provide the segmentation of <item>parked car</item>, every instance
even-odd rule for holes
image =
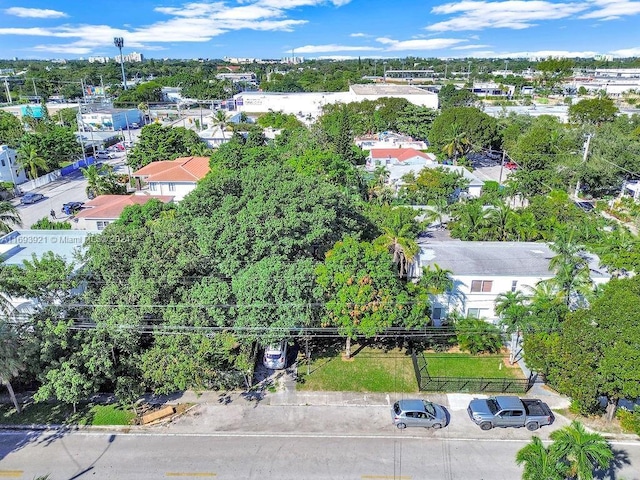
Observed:
[[[576,206],[585,211],[585,212],[589,212],[593,211],[595,207],[593,203],[585,201],[576,201]]]
[[[68,215],[72,215],[76,213],[82,209],[84,203],[83,202],[73,201],[74,202],[70,202],[63,204],[61,211],[65,214]]]
[[[140,128],[140,126],[137,122],[133,122],[129,125],[130,129],[136,129]]]
[[[124,145],[125,149],[132,148],[133,146],[133,142],[131,141],[126,141],[122,144]]]
[[[509,169],[510,170],[516,170],[518,169],[518,165],[514,162],[508,162],[506,163],[505,164],[505,168]]]
[[[425,400],[417,399],[403,399],[394,403],[391,410],[392,423],[399,429],[403,429],[407,427],[418,427],[438,429],[448,425],[446,410],[440,405]]]
[[[20,203],[25,205],[28,204],[32,204],[44,199],[44,195],[43,195],[39,193],[31,192],[27,192],[21,197],[20,202]]]
[[[95,157],[97,159],[111,159],[116,158],[116,153],[105,150],[101,150],[96,152]]]
[[[525,427],[531,431],[535,431],[541,426],[553,424],[554,416],[547,404],[537,399],[521,399],[515,396],[497,396],[485,399],[475,399],[471,401],[467,409],[470,419],[484,430],[489,430],[495,427]]]
[[[275,369],[282,369],[286,368],[287,358],[287,344],[286,340],[282,340],[281,342],[266,346],[263,357],[263,364],[266,368]]]

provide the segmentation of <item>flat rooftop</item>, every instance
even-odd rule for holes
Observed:
[[[441,268],[452,271],[456,275],[475,275],[547,277],[552,275],[549,266],[550,259],[556,255],[546,243],[528,242],[489,242],[448,240],[438,241],[428,240],[420,243],[420,266],[438,264]],[[592,278],[606,278],[610,276],[599,264],[599,259],[594,255],[589,255],[590,273]]]
[[[354,85],[351,85],[350,89],[357,95],[424,95],[422,96],[431,95],[435,95],[437,94],[413,86],[407,85],[385,84],[358,84]]]

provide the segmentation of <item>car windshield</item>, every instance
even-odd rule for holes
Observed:
[[[282,355],[282,353],[280,352],[276,353],[269,353],[265,356],[269,359],[279,359]]]
[[[499,407],[497,403],[494,399],[488,399],[487,402],[488,407],[491,412],[491,413],[495,415],[499,410]]]
[[[401,412],[398,401],[397,403],[396,401],[393,407],[394,412],[398,415],[400,415]]]
[[[424,405],[425,411],[429,414],[433,416],[435,416],[436,412],[434,405],[430,402],[426,402],[425,400]]]

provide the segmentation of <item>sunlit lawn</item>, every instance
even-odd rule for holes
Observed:
[[[52,425],[68,424],[81,425],[131,425],[135,415],[131,409],[124,409],[117,405],[79,404],[74,415],[72,405],[60,404],[36,403],[30,403],[25,405],[21,413],[17,414],[12,404],[0,404],[0,424],[27,425],[31,424]]]
[[[395,392],[417,392],[418,388],[411,357],[405,350],[395,349],[386,351],[381,349],[366,347],[354,354],[351,360],[345,360],[341,351],[335,351],[312,359],[308,375],[306,363],[301,362],[298,367],[299,389],[317,391]],[[477,356],[461,353],[426,353],[429,376],[485,378],[524,378],[519,367],[506,367],[503,356]],[[353,346],[354,352],[359,347]]]
[[[509,367],[505,365],[503,356],[491,355],[481,355],[475,356],[463,353],[426,353],[425,357],[427,361],[427,371],[431,377],[458,377],[481,378],[524,378],[521,370],[518,366],[513,367]]]
[[[340,351],[334,356],[313,359],[309,369],[311,374],[307,375],[307,366],[303,363],[298,366],[299,390],[324,391],[388,392],[418,392],[411,356],[397,349],[386,351],[365,347],[349,360],[344,360]],[[355,345],[352,349],[356,350],[359,346]]]

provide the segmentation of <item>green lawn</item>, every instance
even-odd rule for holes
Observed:
[[[298,366],[299,389],[317,391],[395,392],[413,393],[419,391],[410,354],[403,350],[395,349],[387,351],[366,347],[356,353],[351,360],[344,360],[340,351],[330,351],[313,359],[307,376],[307,365],[303,362]],[[474,356],[462,353],[426,353],[429,374],[434,377],[439,376],[480,378],[524,378],[519,367],[511,368],[505,366],[502,356]],[[354,352],[359,347],[353,346]]]
[[[19,425],[38,424],[108,425],[131,425],[135,415],[131,410],[126,410],[116,405],[105,405],[85,404],[79,405],[74,415],[72,405],[58,404],[36,404],[32,403],[24,406],[22,413],[18,415],[11,404],[0,404],[0,424],[15,424]]]
[[[435,377],[458,377],[481,378],[524,378],[520,367],[507,367],[504,362],[504,357],[495,355],[485,356],[484,355],[474,356],[470,354],[460,353],[425,353],[425,357],[427,361],[427,369],[430,376]]]
[[[313,359],[308,376],[306,364],[300,364],[298,368],[298,377],[300,381],[297,388],[301,390],[324,391],[388,392],[405,392],[410,393],[418,391],[411,357],[398,349],[387,351],[365,347],[349,360],[344,360],[340,351],[334,355]],[[358,349],[357,344],[352,351]]]

